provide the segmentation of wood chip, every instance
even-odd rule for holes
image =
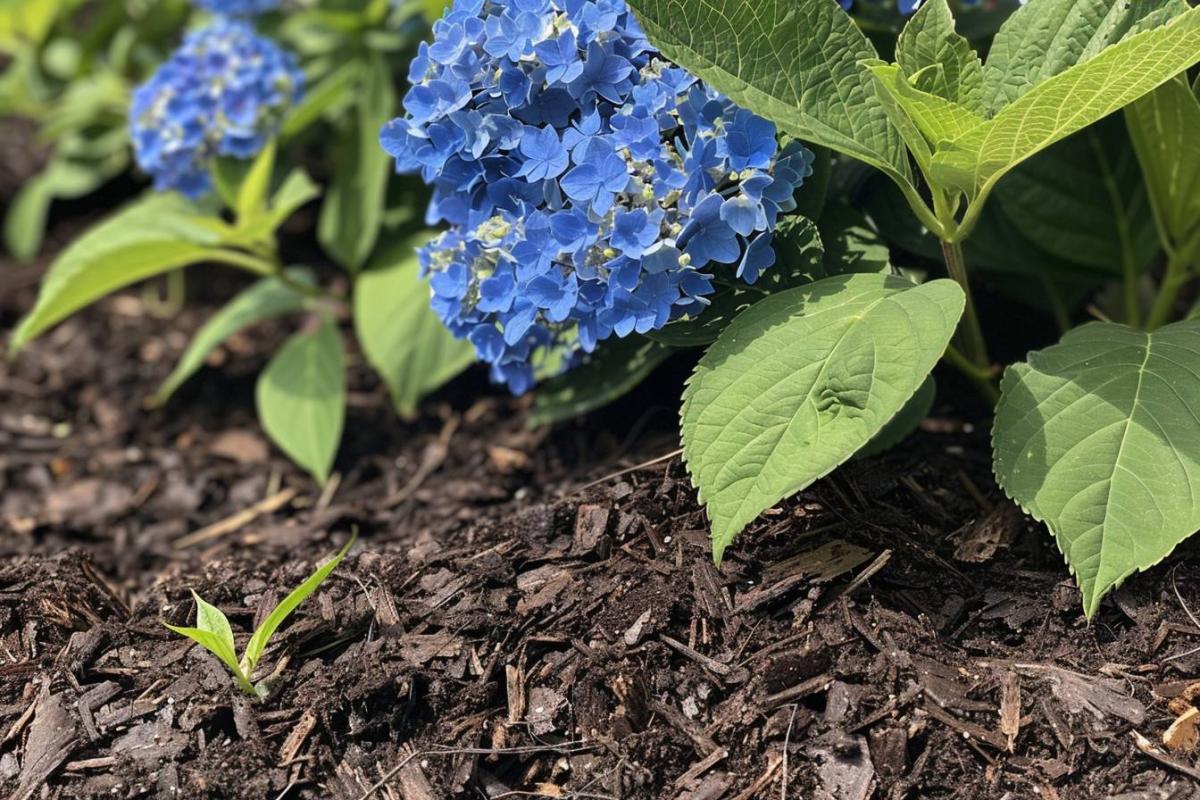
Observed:
[[[272,513],[286,505],[297,495],[297,489],[287,488],[225,519],[177,539],[172,545],[177,549],[183,549],[207,542],[234,533],[249,524],[262,515]]]
[[[1019,679],[1016,673],[1007,670],[1004,674],[1001,686],[1001,699],[999,712],[1000,722],[1000,729],[1007,739],[1007,750],[1013,753],[1015,741],[1020,731],[1021,703],[1021,689]]]
[[[1176,753],[1189,753],[1195,750],[1200,741],[1200,709],[1191,707],[1178,717],[1162,735],[1162,740],[1168,749]]]

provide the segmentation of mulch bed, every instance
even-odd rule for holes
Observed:
[[[1198,550],[1190,545],[1150,574],[1129,580],[1088,626],[1075,588],[1048,536],[1003,499],[989,476],[987,431],[946,406],[900,451],[851,465],[767,513],[738,540],[720,570],[709,559],[705,520],[677,456],[646,463],[673,451],[678,374],[669,374],[615,407],[554,431],[526,429],[527,402],[498,395],[472,373],[427,403],[422,418],[405,424],[391,415],[383,389],[355,363],[347,435],[335,481],[323,492],[268,447],[253,422],[253,380],[283,328],[236,339],[165,409],[142,408],[204,315],[191,309],[172,321],[154,318],[136,291],[106,301],[0,365],[0,796],[15,798],[404,798],[836,798],[1196,798],[1196,756],[1159,748],[1200,669]],[[257,705],[240,696],[216,659],[161,627],[189,620],[193,588],[246,630],[357,528],[362,543],[279,635],[262,663],[274,693]],[[0,264],[0,327],[9,328],[33,296],[29,274]]]

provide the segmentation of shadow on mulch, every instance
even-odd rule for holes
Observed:
[[[763,515],[737,542],[720,570],[709,560],[705,520],[677,457],[645,464],[676,448],[674,404],[684,366],[610,409],[554,431],[524,429],[528,403],[496,395],[471,373],[428,402],[420,420],[402,424],[389,412],[384,391],[353,358],[351,408],[338,477],[324,493],[269,448],[253,422],[253,379],[284,327],[235,338],[166,409],[141,409],[204,316],[188,309],[174,323],[149,317],[137,294],[123,294],[61,326],[0,371],[0,793],[11,798],[449,798],[453,797],[644,798],[1180,798],[1196,796],[1194,755],[1138,752],[1134,732],[1154,742],[1181,711],[1200,662],[1200,628],[1185,608],[1200,609],[1195,546],[1117,592],[1089,627],[1054,544],[1001,496],[989,476],[987,432],[943,406],[907,446],[887,456],[853,464]],[[216,660],[160,626],[189,619],[194,588],[246,631],[357,526],[363,537],[351,556],[280,634],[262,662],[275,693],[261,705],[241,698]],[[0,317],[7,326],[32,299],[31,281],[0,291]]]

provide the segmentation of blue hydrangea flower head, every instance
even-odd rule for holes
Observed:
[[[192,0],[197,7],[214,14],[232,17],[246,17],[260,15],[277,9],[280,5],[280,0]]]
[[[480,358],[490,364],[493,379],[520,394],[544,376],[578,363],[607,338],[643,334],[705,309],[717,272],[752,283],[775,263],[772,234],[780,214],[794,209],[794,192],[811,171],[812,153],[795,142],[780,149],[774,124],[747,111],[663,58],[649,43],[623,0],[455,0],[411,65],[403,116],[387,124],[380,137],[400,172],[420,173],[434,188],[427,223],[449,222],[449,229],[420,250],[421,263],[431,282],[433,307],[452,333],[473,343]]]
[[[284,111],[300,99],[303,91],[303,75],[294,57],[269,40],[258,35],[248,23],[220,17],[211,24],[188,35],[181,47],[134,93],[130,113],[131,135],[138,165],[153,178],[156,190],[177,190],[194,199],[211,190],[208,166],[216,155],[248,159],[254,157],[276,131]]]

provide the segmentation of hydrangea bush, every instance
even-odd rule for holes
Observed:
[[[213,14],[235,17],[248,17],[266,13],[275,10],[280,7],[280,0],[193,0],[197,6]]]
[[[518,394],[528,390],[539,376],[576,363],[605,339],[660,329],[670,321],[703,311],[719,266],[749,284],[773,264],[772,233],[780,214],[794,209],[793,193],[811,171],[812,153],[797,143],[779,149],[775,125],[745,110],[663,58],[651,47],[623,0],[456,0],[412,64],[404,116],[388,124],[380,138],[401,172],[418,172],[435,188],[426,221],[451,226],[421,250],[421,263],[431,277],[434,310],[455,335],[470,340],[497,380]]]
[[[277,130],[283,113],[303,96],[304,77],[295,57],[271,40],[257,34],[248,22],[220,17],[207,26],[188,35],[184,43],[150,79],[135,91],[130,110],[131,136],[138,165],[153,177],[156,190],[177,190],[192,199],[206,194],[211,188],[210,164],[217,155],[246,159],[254,157]]]

